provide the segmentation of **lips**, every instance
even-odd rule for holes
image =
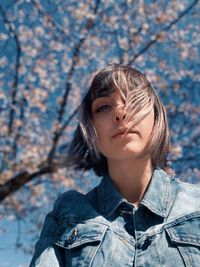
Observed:
[[[130,133],[134,133],[138,134],[138,132],[134,130],[122,129],[118,129],[120,130],[116,131],[112,137],[112,138],[116,138],[122,136],[126,133],[126,134]]]

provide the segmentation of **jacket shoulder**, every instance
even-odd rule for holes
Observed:
[[[196,198],[199,197],[200,197],[200,184],[193,184],[181,181],[180,179],[172,179],[172,186],[174,186],[175,187],[179,197],[183,197],[183,201],[185,199],[189,200],[194,201],[196,202]],[[199,204],[199,203],[200,202],[196,203]]]
[[[172,205],[170,215],[169,217],[179,217],[194,213],[196,213],[200,214],[200,201],[199,203],[200,195],[200,185],[190,184],[191,183],[186,183],[178,179],[174,178],[175,179],[171,179],[172,190],[171,191],[172,201]]]
[[[68,221],[72,220],[73,221],[87,220],[95,216],[97,216],[97,211],[92,207],[91,203],[86,195],[75,190],[70,190],[60,195],[56,201],[54,207],[54,213],[58,220],[62,222],[66,220]]]

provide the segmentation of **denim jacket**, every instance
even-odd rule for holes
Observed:
[[[124,199],[118,191],[108,175],[103,177],[99,185],[85,195],[75,191],[69,191],[60,196],[56,202],[53,210],[46,217],[39,241],[36,243],[35,252],[30,267],[105,267],[113,266],[118,267],[149,267],[161,266],[172,267],[179,266],[200,267],[200,187],[184,183],[177,179],[169,177],[163,170],[159,169],[154,171],[151,181],[145,194],[138,208]]]

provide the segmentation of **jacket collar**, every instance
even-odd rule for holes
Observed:
[[[145,206],[154,213],[162,217],[167,217],[167,210],[168,204],[170,197],[170,179],[168,175],[164,171],[160,169],[156,169],[153,173],[150,183],[144,196],[140,204]],[[126,199],[122,197],[122,196],[119,192],[111,179],[109,175],[105,175],[97,189],[100,212],[103,216],[108,217],[116,210],[121,203],[127,203],[133,206],[132,204],[128,203]]]
[[[152,178],[148,188],[140,204],[144,205],[145,206],[154,213],[162,217],[166,217],[167,215],[168,205],[170,200],[171,186],[170,179],[168,175],[162,170],[160,169],[156,169],[158,170],[154,170]]]
[[[108,217],[114,212],[121,203],[126,202],[127,202],[122,196],[117,189],[109,175],[105,175],[102,179],[101,182],[97,188],[98,196],[98,200],[99,204],[100,212],[103,216]]]

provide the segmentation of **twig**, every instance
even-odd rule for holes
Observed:
[[[56,168],[52,163],[51,167],[49,166],[45,166],[39,170],[35,172],[31,173],[26,172],[22,172],[13,177],[2,185],[0,185],[0,201],[4,200],[7,196],[16,191],[25,184],[30,181],[37,177],[45,174],[50,173],[56,170]]]
[[[78,64],[80,51],[88,35],[90,30],[94,27],[94,23],[87,23],[85,27],[87,31],[83,37],[79,39],[79,42],[75,45],[72,63],[67,78],[64,95],[62,99],[62,100],[58,114],[57,121],[58,125],[61,125],[65,111],[68,100],[69,93],[72,89],[71,82],[73,75],[75,67]],[[49,153],[48,159],[48,163],[51,164],[52,161],[54,156],[57,145],[62,134],[63,130],[67,126],[65,122],[65,126],[60,127],[58,130],[55,130],[52,145],[52,147]],[[97,1],[95,6],[94,7],[94,14],[96,15],[100,1]],[[75,110],[67,121],[69,123],[76,113],[78,109],[75,109]]]
[[[198,2],[200,0],[196,0],[190,4],[184,11],[179,14],[177,18],[173,20],[170,24],[164,27],[160,32],[156,34],[154,38],[149,42],[129,61],[128,65],[132,65],[138,57],[146,52],[153,44],[157,43],[158,40],[160,36],[163,32],[165,32],[169,31],[172,27],[173,26],[181,20],[190,10],[194,8],[194,7]]]
[[[4,22],[8,25],[9,30],[12,34],[16,44],[16,55],[15,72],[14,79],[12,89],[13,87],[13,90],[11,96],[12,102],[11,100],[11,105],[9,117],[8,128],[8,135],[11,135],[12,131],[15,112],[16,101],[17,91],[19,79],[19,69],[20,65],[21,49],[19,40],[17,35],[15,31],[12,26],[11,22],[9,20],[6,15],[6,13],[0,5],[0,10],[2,14]]]

